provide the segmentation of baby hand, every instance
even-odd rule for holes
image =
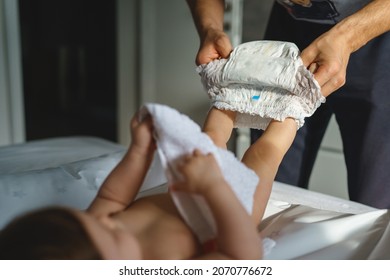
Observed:
[[[175,183],[172,187],[175,190],[204,194],[209,189],[218,186],[221,182],[225,182],[223,176],[216,160],[211,153],[207,154],[203,154],[197,149],[191,154],[185,156],[177,166],[177,170],[181,173],[182,177],[180,181]]]
[[[141,119],[140,116],[140,112],[137,112],[133,117],[130,124],[131,138],[132,144],[131,142],[132,147],[144,154],[144,153],[148,154],[153,153],[156,148],[156,144],[153,135],[153,124],[152,119],[150,115],[148,115]]]

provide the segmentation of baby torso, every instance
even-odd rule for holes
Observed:
[[[143,259],[188,259],[196,257],[200,251],[200,247],[196,238],[190,229],[181,218],[168,193],[151,196],[142,198],[134,202],[127,210],[114,215],[113,218],[117,220],[124,227],[139,240]]]

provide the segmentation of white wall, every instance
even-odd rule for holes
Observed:
[[[17,143],[25,141],[24,118],[22,83],[22,79],[19,30],[18,9],[18,1],[8,0],[0,0],[0,146]]]
[[[159,1],[148,0],[142,2],[142,8],[141,15],[143,16],[141,28],[142,43],[140,51],[142,60],[141,63],[141,84],[142,102],[154,102],[163,103],[175,108],[188,115],[193,119],[200,124],[203,123],[204,118],[209,107],[209,101],[201,85],[199,76],[195,71],[195,58],[199,44],[199,40],[191,15],[190,11],[185,1],[181,0]]]
[[[117,0],[117,74],[117,90],[118,106],[117,110],[118,130],[118,142],[123,145],[127,146],[130,141],[129,126],[130,118],[136,111],[139,105],[138,102],[139,97],[138,86],[138,67],[137,50],[138,28],[138,13],[139,15],[137,0]]]

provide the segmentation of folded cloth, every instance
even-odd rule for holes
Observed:
[[[164,105],[148,103],[142,108],[144,117],[147,113],[152,116],[157,147],[158,152],[168,180],[168,184],[173,183],[181,178],[177,170],[176,165],[179,159],[197,149],[204,153],[211,153],[215,156],[224,177],[248,213],[252,213],[253,197],[259,179],[253,170],[249,169],[236,158],[232,152],[216,147],[207,134],[201,132],[200,127],[188,117],[180,113],[176,110]],[[216,224],[209,208],[203,197],[196,195],[183,192],[175,191],[171,192],[173,200],[183,218],[197,236],[200,242],[203,243],[216,237]]]
[[[254,41],[239,45],[233,50],[228,59],[220,59],[198,66],[196,70],[200,74],[202,82],[212,102],[212,106],[219,109],[237,111],[235,127],[247,127],[261,129],[265,129],[272,119],[282,121],[289,116],[297,121],[298,129],[303,126],[305,117],[311,116],[320,105],[325,102],[325,97],[322,96],[320,87],[313,75],[304,65],[299,55],[299,48],[294,43],[275,41]]]

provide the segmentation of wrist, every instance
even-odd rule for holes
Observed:
[[[224,34],[224,31],[222,26],[219,26],[211,24],[209,25],[204,27],[200,29],[199,34],[200,40],[203,41],[207,41],[208,38],[212,39],[213,38],[218,36]]]
[[[350,54],[354,52],[363,46],[369,41],[366,37],[367,32],[366,32],[364,27],[360,26],[359,27],[351,20],[347,18],[338,24],[329,31],[332,39],[339,41],[341,40],[340,44],[345,47]]]
[[[193,16],[198,33],[201,38],[205,38],[210,31],[214,30],[223,32],[224,10],[224,0],[218,0],[212,1],[208,0],[198,1],[194,4],[190,5]]]
[[[131,144],[126,155],[136,160],[147,160],[154,157],[153,156],[154,154],[152,149],[149,149],[145,147],[136,145],[135,144]]]
[[[357,50],[376,37],[390,30],[390,22],[388,13],[390,6],[390,2],[385,0],[372,1],[363,8],[354,14],[344,19],[333,28],[342,34],[345,38],[353,52]]]

